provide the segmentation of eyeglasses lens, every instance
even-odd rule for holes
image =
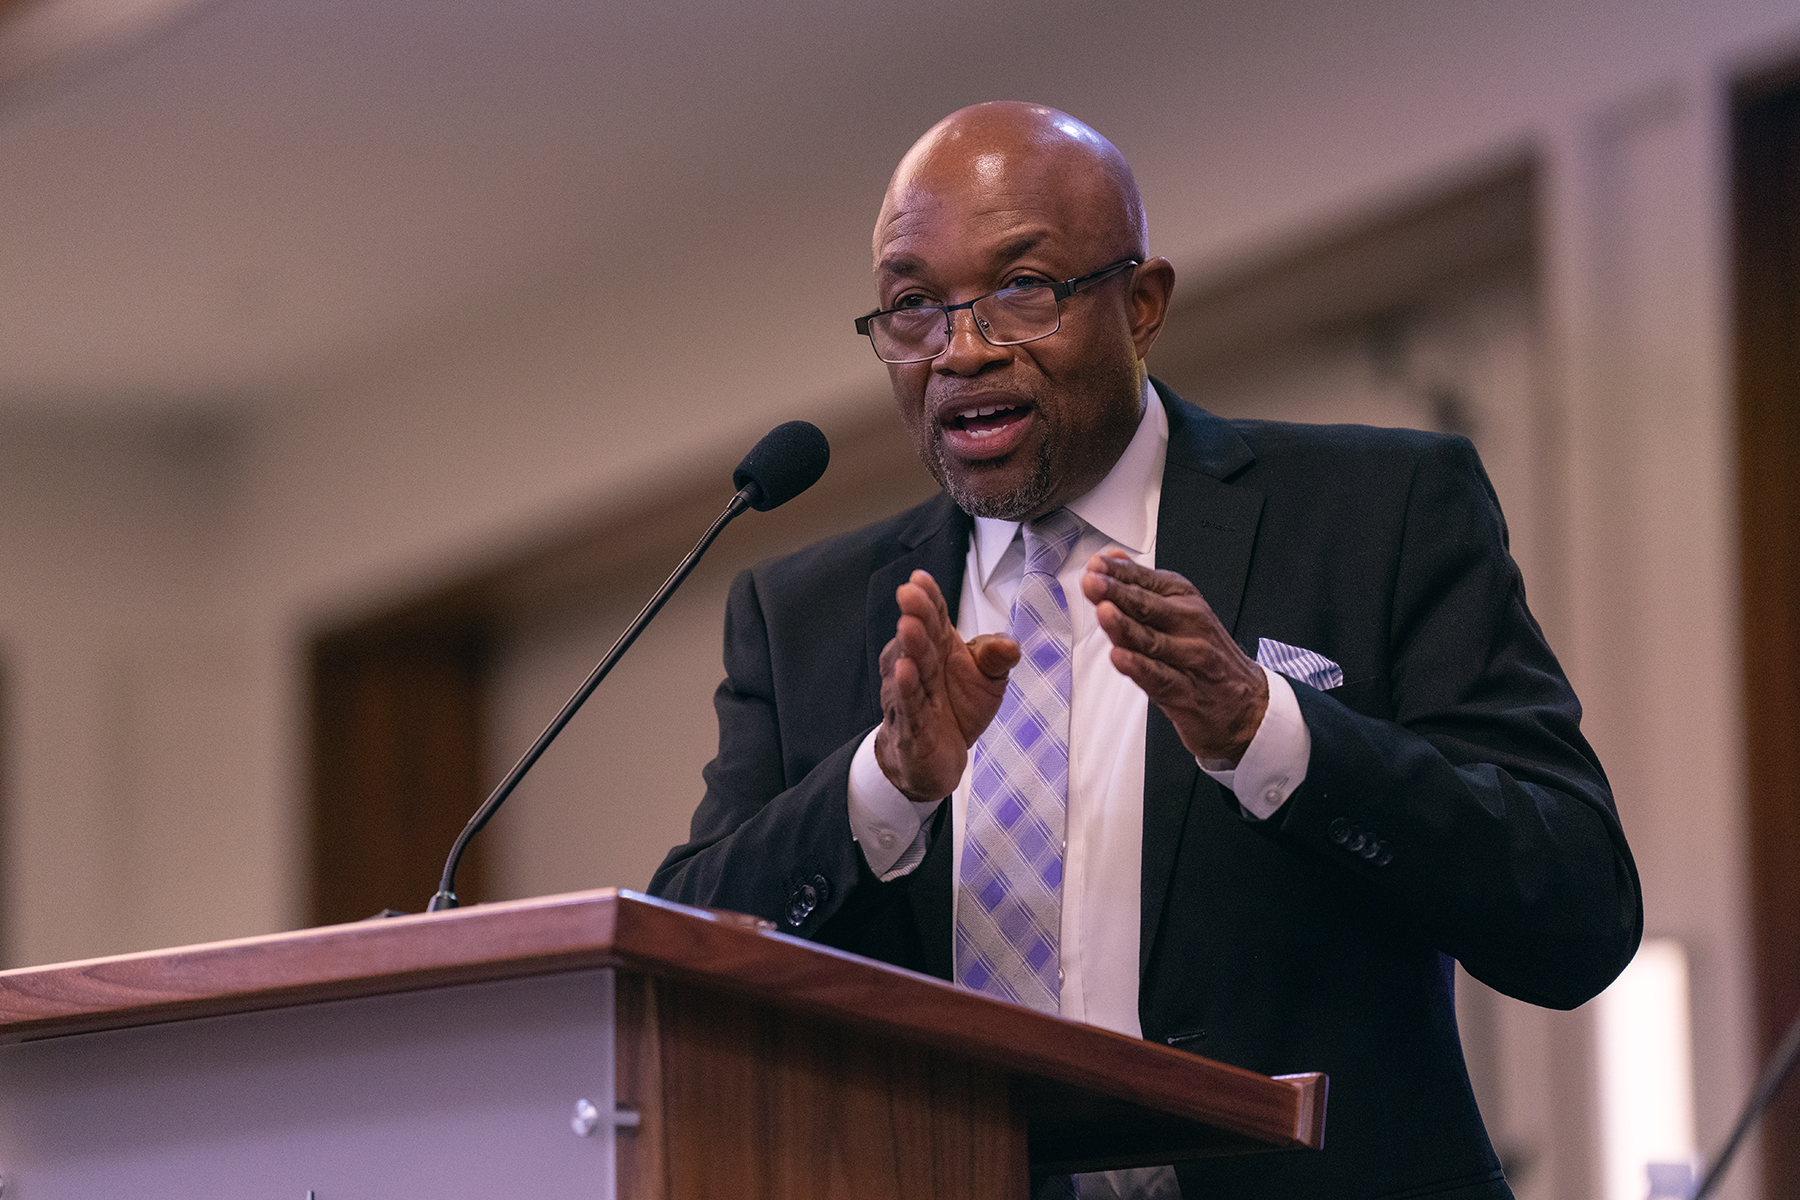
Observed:
[[[887,312],[871,319],[869,327],[878,356],[885,361],[899,363],[918,361],[934,357],[946,346],[944,312],[936,306]]]
[[[1056,297],[1048,287],[1023,287],[1002,290],[977,299],[970,309],[978,331],[992,345],[1008,345],[1035,340],[1056,332],[1060,324]],[[870,320],[870,329],[879,358],[891,363],[917,362],[937,357],[947,346],[945,311],[940,307],[932,306],[888,312]]]
[[[1012,344],[1036,339],[1056,331],[1058,324],[1058,306],[1054,295],[1048,287],[1022,287],[998,291],[980,299],[971,308],[980,323],[983,335],[994,344]]]

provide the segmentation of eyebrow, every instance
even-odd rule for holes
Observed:
[[[875,270],[878,275],[906,275],[917,269],[921,265],[917,258],[908,254],[899,254],[883,258],[876,265]]]
[[[1039,230],[1022,234],[1000,245],[991,256],[991,262],[996,266],[1006,264],[1031,252],[1048,236],[1046,231]],[[923,265],[920,259],[913,254],[901,253],[882,258],[875,266],[877,275],[903,276],[917,272]]]
[[[1047,235],[1043,230],[1021,235],[1002,245],[995,253],[993,261],[997,264],[1011,261],[1025,255],[1037,247]]]

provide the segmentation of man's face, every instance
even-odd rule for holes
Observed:
[[[1013,346],[994,347],[983,340],[967,310],[955,313],[950,345],[935,360],[887,367],[901,415],[922,461],[960,506],[973,515],[1018,520],[1042,515],[1087,492],[1104,478],[1133,436],[1141,414],[1141,370],[1133,326],[1134,271],[1128,269],[1063,301],[1060,330],[1046,338]],[[883,310],[914,296],[920,304],[957,304],[1023,280],[1059,281],[1087,274],[1127,256],[1101,182],[1072,183],[1049,162],[1019,164],[1017,155],[971,155],[965,163],[927,163],[889,194],[874,236],[878,299]]]

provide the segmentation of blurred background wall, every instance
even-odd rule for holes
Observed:
[[[1215,412],[1448,428],[1475,438],[1506,506],[1534,608],[1582,696],[1644,878],[1649,929],[1686,949],[1699,1146],[1721,1141],[1760,1055],[1750,914],[1732,335],[1731,117],[1734,89],[1800,58],[1800,10],[1773,0],[1586,0],[922,5],[431,0],[0,0],[0,954],[13,966],[262,932],[425,902],[433,884],[339,913],[397,832],[426,866],[728,495],[730,466],[769,425],[800,416],[832,433],[838,462],[818,493],[738,525],[490,830],[473,893],[483,900],[645,880],[686,826],[709,750],[722,594],[735,568],[930,492],[893,427],[884,375],[849,320],[870,307],[868,231],[892,163],[940,115],[981,98],[1040,99],[1094,123],[1133,161],[1151,215],[1152,249],[1176,264],[1179,307],[1151,368]],[[1485,1112],[1522,1198],[1598,1196],[1606,1187],[1592,1016],[1530,1010],[1464,981],[1464,1028]],[[445,707],[448,751],[417,751],[417,771],[456,779],[374,815],[343,762],[402,763],[408,695]],[[1724,1194],[1765,1195],[1748,1160]]]

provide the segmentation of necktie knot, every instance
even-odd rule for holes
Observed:
[[[1025,573],[1055,576],[1080,537],[1082,530],[1082,521],[1066,508],[1059,508],[1025,524],[1023,528],[1026,558]]]

